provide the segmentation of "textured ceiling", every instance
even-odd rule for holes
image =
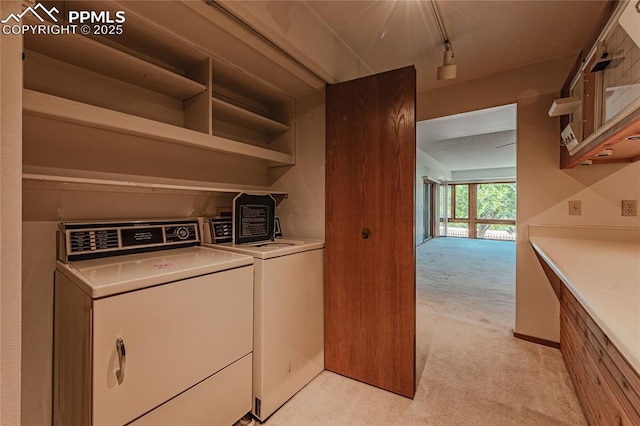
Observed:
[[[441,140],[430,142],[426,151],[429,155],[452,171],[487,169],[511,167],[516,167],[516,134],[515,130]]]
[[[422,121],[417,124],[417,144],[420,149],[452,171],[471,170],[510,167],[516,167],[516,105],[508,105],[493,108]]]

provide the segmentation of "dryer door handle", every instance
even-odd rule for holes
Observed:
[[[118,384],[122,384],[124,380],[125,375],[126,359],[126,353],[125,344],[123,339],[119,337],[116,341],[116,349],[118,357],[119,368],[115,371]]]

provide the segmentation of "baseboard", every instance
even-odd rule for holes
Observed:
[[[522,334],[518,333],[514,331],[513,334],[514,337],[519,339],[538,344],[558,349],[560,349],[560,343],[548,340]]]

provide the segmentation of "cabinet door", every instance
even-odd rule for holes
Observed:
[[[414,213],[415,181],[415,105],[416,81],[415,68],[408,67],[352,81],[328,86],[326,100],[326,209],[325,368],[338,373],[412,398],[415,391],[415,241]]]
[[[582,113],[583,119],[583,133],[582,140],[586,139],[593,134],[595,130],[596,104],[595,102],[596,98],[596,73],[589,73],[597,58],[594,56],[584,69],[583,74],[584,89],[583,93],[583,109]]]
[[[94,301],[93,334],[93,425],[126,424],[252,351],[253,273],[251,266],[228,271],[207,275]],[[117,338],[123,339],[125,346],[124,379],[119,384],[116,375],[120,362],[116,347]]]

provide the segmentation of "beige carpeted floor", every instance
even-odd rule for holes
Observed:
[[[268,426],[287,425],[305,426],[320,425],[577,425],[586,424],[560,355],[560,351],[513,338],[515,246],[512,242],[440,238],[419,246],[417,252],[417,372],[419,382],[415,399],[411,400],[326,371],[322,373],[265,422]]]

